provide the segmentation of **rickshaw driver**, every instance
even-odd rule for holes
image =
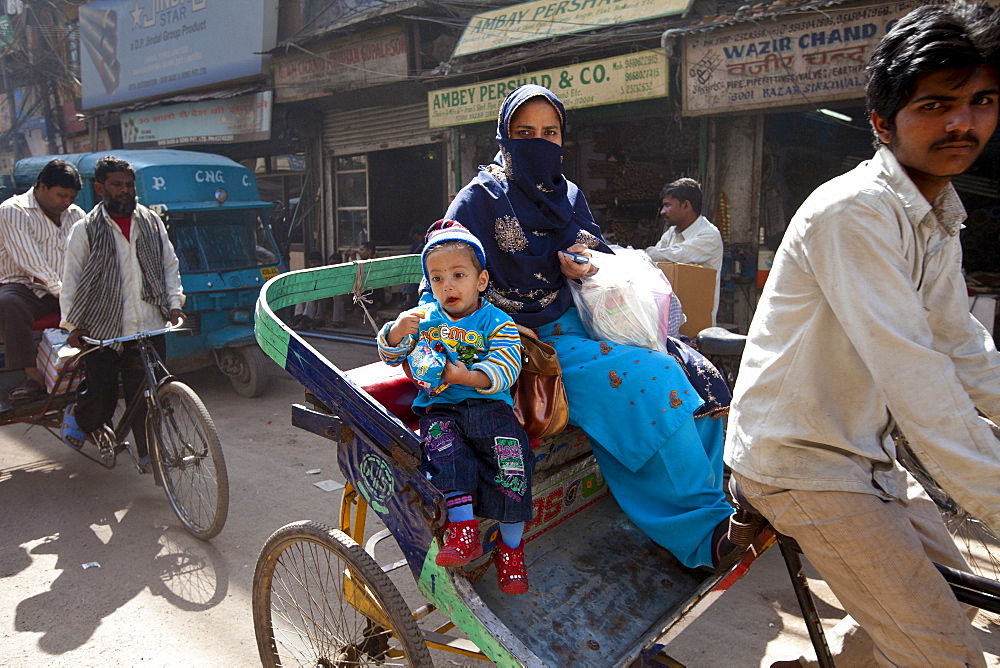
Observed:
[[[26,193],[12,197],[0,204],[0,330],[6,345],[6,368],[11,369],[24,369],[26,380],[8,392],[8,401],[13,403],[27,401],[44,394],[42,374],[36,367],[36,347],[32,337],[32,326],[35,320],[59,310],[59,297],[62,286],[60,275],[67,235],[75,222],[83,218],[86,213],[73,202],[82,186],[81,176],[73,165],[61,159],[55,159],[46,164],[39,174],[33,187]]]
[[[129,162],[107,155],[95,165],[95,192],[103,201],[72,228],[67,243],[60,303],[63,316],[62,327],[71,332],[68,341],[73,347],[86,348],[81,336],[104,339],[126,336],[162,328],[167,320],[176,325],[183,319],[182,307],[185,300],[181,283],[178,260],[163,223],[156,213],[136,201],[135,171]],[[82,447],[87,434],[98,429],[112,418],[118,399],[119,375],[126,397],[132,397],[145,380],[145,373],[137,345],[127,342],[123,347],[102,349],[84,356],[85,379],[78,394],[78,403],[65,410],[62,438],[73,447]],[[142,403],[131,422],[137,455],[144,465],[149,462],[144,428],[146,409]],[[162,334],[150,340],[162,359],[166,353],[165,338]]]
[[[830,644],[837,665],[928,666],[985,666],[982,648],[969,618],[976,610],[961,606],[932,562],[961,569],[968,568],[932,499],[894,460],[893,427],[897,426],[938,483],[965,509],[995,530],[1000,530],[1000,447],[990,428],[976,414],[1000,417],[1000,356],[988,331],[970,314],[958,231],[967,215],[951,180],[970,168],[997,128],[1000,91],[1000,13],[981,3],[921,6],[899,20],[879,43],[868,65],[867,101],[877,152],[872,159],[814,190],[793,217],[781,243],[749,332],[732,404],[724,457],[745,497],[779,531],[794,538],[849,614],[835,629]],[[866,655],[851,654],[870,641]]]

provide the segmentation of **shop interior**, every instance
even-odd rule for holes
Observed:
[[[874,153],[871,130],[863,106],[850,106],[834,110],[812,111],[767,115],[766,119],[761,204],[762,248],[776,250],[791,216],[815,187],[870,158]],[[953,182],[969,215],[960,236],[963,249],[963,266],[970,289],[970,306],[989,330],[995,322],[995,305],[1000,292],[1000,136],[996,132],[973,167],[963,175],[954,177]]]
[[[564,145],[564,174],[581,188],[599,225],[610,243],[641,248],[654,244],[662,234],[662,222],[659,216],[661,188],[667,183],[682,177],[698,178],[700,120],[682,117],[676,112],[663,112],[663,100],[571,110]],[[496,154],[495,124],[482,123],[466,130],[467,141],[475,141],[476,165],[491,162]]]
[[[380,255],[409,253],[412,231],[425,231],[430,224],[442,217],[446,209],[445,194],[446,161],[443,144],[430,144],[371,152],[361,155],[337,157],[333,159],[336,183],[336,244],[339,251],[349,255],[365,241],[373,241]]]

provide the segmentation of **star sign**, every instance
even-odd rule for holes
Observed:
[[[305,359],[298,350],[293,349],[289,349],[288,352],[292,354],[297,365],[299,367],[304,369],[306,366],[305,362],[307,361]]]
[[[138,0],[136,0],[134,9],[130,13],[133,19],[133,27],[142,27],[142,17],[143,11],[139,4]]]

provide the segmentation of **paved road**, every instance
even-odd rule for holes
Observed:
[[[301,398],[301,387],[275,367],[269,392],[258,400],[238,398],[218,374],[208,370],[183,377],[204,399],[219,427],[230,475],[232,500],[228,522],[221,535],[206,544],[184,534],[151,476],[140,476],[124,461],[111,472],[85,460],[42,430],[13,425],[0,430],[0,666],[250,666],[258,664],[250,606],[252,572],[259,548],[273,530],[294,519],[336,519],[340,494],[320,491],[313,483],[322,479],[340,480],[330,442],[289,426],[289,405]],[[759,561],[754,571],[670,645],[670,654],[690,667],[768,665],[774,660],[792,658],[808,644],[776,549]],[[346,369],[374,360],[374,349],[365,346],[317,344],[337,364]],[[832,622],[843,615],[832,596],[824,595],[821,613]],[[998,626],[982,631],[983,643],[994,647],[990,660],[997,663]],[[437,655],[438,666],[486,665],[451,655]],[[412,583],[395,577],[408,599],[415,601]],[[100,568],[82,568],[89,562],[99,562]],[[321,475],[306,474],[319,467]]]

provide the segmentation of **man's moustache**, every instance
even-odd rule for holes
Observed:
[[[979,140],[973,132],[969,131],[960,135],[950,135],[934,142],[931,146],[932,149],[940,148],[946,145],[958,143],[966,143],[971,144],[973,148],[978,148],[980,144]]]

